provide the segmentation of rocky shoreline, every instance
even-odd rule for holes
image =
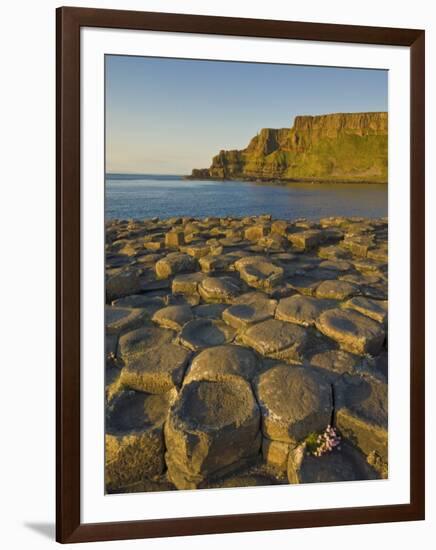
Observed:
[[[194,181],[204,181],[204,180],[221,182],[234,181],[272,185],[283,186],[294,184],[366,184],[387,185],[387,181],[385,178],[377,179],[365,179],[360,177],[354,178],[336,178],[332,176],[325,178],[308,177],[306,178],[278,178],[255,176],[239,176],[233,177],[229,176],[223,177],[213,176],[209,175],[208,170],[198,169],[194,169],[192,175],[183,175],[183,180]]]
[[[106,491],[110,493],[376,479],[388,477],[387,429],[387,259],[387,219],[327,218],[315,222],[306,220],[274,220],[268,215],[242,218],[184,218],[107,221],[106,232]]]

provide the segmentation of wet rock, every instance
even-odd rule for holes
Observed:
[[[276,300],[269,299],[266,295],[260,292],[252,292],[241,295],[236,299],[234,304],[225,310],[222,315],[223,320],[236,329],[242,329],[248,326],[265,320],[269,318],[273,317],[277,304]]]
[[[230,277],[205,277],[199,285],[198,289],[201,297],[206,301],[215,301],[225,303],[231,302],[241,291],[239,283],[234,279]]]
[[[181,329],[185,324],[193,319],[192,309],[186,305],[172,305],[161,309],[156,312],[153,317],[152,320],[164,328],[168,328],[176,331]]]
[[[323,312],[316,321],[317,328],[325,335],[337,341],[344,350],[361,355],[367,354],[376,355],[380,352],[385,338],[385,331],[381,324],[357,312],[350,310],[333,309]]]
[[[152,478],[161,474],[165,468],[164,451],[163,424],[168,413],[171,402],[174,396],[170,394],[157,396],[134,392],[122,392],[112,402],[107,411],[105,443],[105,483],[107,492],[118,492],[123,487],[129,484],[141,481],[145,478]]]
[[[255,354],[251,349],[240,346],[232,345],[223,345],[205,349],[195,357],[185,376],[184,384],[188,383],[194,380],[215,380],[230,379],[236,376],[241,377],[250,382],[259,372],[260,364]]]
[[[387,300],[375,300],[364,297],[355,297],[345,303],[344,307],[355,310],[364,315],[381,323],[387,323],[388,308],[388,304]]]
[[[144,312],[139,309],[114,307],[110,306],[105,306],[105,322],[106,332],[109,334],[118,334],[140,327],[144,321]]]
[[[316,289],[316,295],[318,298],[322,298],[340,300],[345,300],[359,293],[359,287],[350,282],[337,280],[329,280],[321,283]]]
[[[258,407],[248,383],[240,378],[235,378],[230,381],[194,381],[184,386],[177,401],[171,409],[165,428],[165,438],[167,450],[166,457],[169,478],[179,490],[196,488],[209,477],[224,469],[229,473],[230,468],[237,468],[240,461],[258,455],[261,439],[259,430],[260,416]]]
[[[261,354],[268,357],[272,357],[298,363],[302,361],[302,351],[307,340],[307,333],[305,329],[299,326],[274,319],[270,319],[255,325],[249,328],[240,336],[243,343],[251,347]]]
[[[207,347],[221,345],[232,341],[235,333],[234,329],[230,327],[223,322],[209,319],[194,319],[186,324],[181,331],[179,338],[181,344],[194,351],[196,351]]]
[[[275,441],[280,441],[294,445],[301,441],[311,432],[322,431],[331,422],[332,406],[332,399],[331,386],[326,381],[323,376],[309,367],[280,365],[270,369],[259,376],[255,382],[255,390],[262,415],[262,430],[265,437]]]
[[[324,311],[332,308],[336,304],[331,300],[324,300],[296,294],[296,295],[281,299],[277,307],[275,314],[276,318],[284,321],[298,324],[306,327],[314,324],[319,315]]]
[[[170,253],[156,263],[155,268],[157,277],[161,279],[165,279],[173,275],[184,272],[195,271],[197,263],[195,259],[186,254]]]

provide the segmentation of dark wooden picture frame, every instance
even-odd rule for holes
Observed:
[[[173,14],[62,7],[57,10],[57,403],[57,501],[56,540],[61,543],[265,530],[400,521],[423,520],[425,512],[424,329],[424,153],[425,35],[423,30],[355,26]],[[80,508],[80,284],[80,31],[81,27],[94,27],[304,40],[401,46],[409,47],[411,56],[411,130],[410,143],[411,165],[411,366],[410,503],[364,507],[250,514],[229,515],[90,524],[81,524]]]

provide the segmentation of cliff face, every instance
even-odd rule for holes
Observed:
[[[206,177],[224,179],[255,179],[340,181],[387,182],[388,115],[385,111],[372,113],[345,113],[316,116],[297,116],[291,128],[273,129],[266,128],[261,130],[257,136],[253,137],[247,147],[242,150],[221,151],[213,158],[211,166],[207,169],[193,170],[191,178]]]

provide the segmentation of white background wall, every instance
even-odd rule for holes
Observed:
[[[0,309],[1,339],[0,368],[0,465],[1,546],[7,549],[23,548],[44,549],[54,545],[54,486],[55,464],[54,450],[55,334],[55,66],[55,9],[59,4],[54,0],[22,1],[2,4],[0,111],[0,133],[2,160],[0,171],[1,199],[0,208],[1,278]],[[352,24],[425,28],[427,32],[427,98],[436,97],[435,51],[436,25],[433,3],[429,0],[368,0],[361,2],[346,0],[313,0],[309,2],[242,0],[153,0],[88,0],[84,2],[78,0],[64,4],[93,7],[175,12]],[[397,550],[417,547],[429,548],[436,535],[436,487],[434,469],[427,467],[427,520],[423,522],[258,533],[96,544],[110,548],[216,548],[240,546],[286,548],[313,548],[322,546],[357,550],[387,546]],[[436,275],[434,256],[436,225],[434,212],[436,179],[434,156],[436,145],[436,114],[433,101],[427,104],[427,250],[428,266],[427,281],[428,313],[436,306],[434,286]],[[436,451],[434,421],[436,417],[434,321],[427,313],[427,413],[428,464],[436,461]]]

